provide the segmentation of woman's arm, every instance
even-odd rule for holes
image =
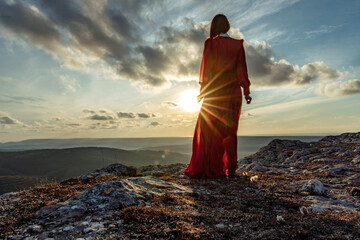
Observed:
[[[247,95],[248,97],[250,94],[250,85],[251,85],[250,81],[248,77],[247,66],[246,61],[245,52],[243,44],[243,39],[241,42],[241,46],[239,52],[236,70],[239,82],[239,85],[243,88],[246,101],[247,100],[248,101]],[[249,98],[250,100],[251,102],[251,98]]]

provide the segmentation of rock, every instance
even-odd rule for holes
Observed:
[[[149,200],[155,196],[159,196],[169,192],[180,194],[187,192],[193,192],[190,188],[150,177],[135,177],[124,179],[118,179],[107,182],[95,184],[92,188],[87,189],[77,196],[66,201],[52,206],[41,209],[35,213],[37,217],[43,221],[55,220],[58,222],[72,222],[74,218],[91,213],[93,217],[100,217],[104,214],[112,210],[118,210],[127,206],[138,205],[145,205],[145,202]]]
[[[94,228],[104,228],[104,225],[100,223],[96,222],[92,222],[94,223],[91,223],[91,227]]]
[[[72,226],[67,226],[62,229],[65,231],[70,231],[74,229],[74,227]]]
[[[322,182],[318,180],[314,179],[308,181],[303,185],[302,190],[311,193],[309,194],[319,195],[323,195],[325,192],[325,190]]]
[[[326,207],[322,206],[315,205],[311,205],[309,208],[316,212],[322,212],[326,210]]]
[[[281,215],[277,215],[276,219],[277,219],[278,222],[280,222],[284,223],[285,221],[285,220]]]
[[[122,164],[116,163],[114,164],[112,164],[104,168],[96,170],[90,173],[79,177],[81,179],[86,179],[94,177],[99,177],[108,175],[127,176],[137,176],[137,169],[133,167],[129,167]]]
[[[317,212],[327,211],[338,212],[357,212],[358,206],[354,201],[349,201],[350,199],[348,201],[341,199],[334,199],[326,197],[320,196],[310,196],[312,195],[305,197],[304,200],[308,200],[314,203],[309,206],[309,210],[310,209]]]
[[[88,233],[94,230],[90,227],[87,228],[86,227],[83,231],[84,233]]]
[[[187,176],[182,174],[182,172],[186,169],[187,165],[188,164],[176,163],[178,164],[162,165],[150,165],[142,167],[141,167],[138,169],[141,173],[145,175],[156,176],[161,176],[165,174],[172,174],[177,175],[182,178],[186,178]]]
[[[221,229],[225,228],[225,225],[222,223],[218,223],[220,224],[215,225],[216,227]]]

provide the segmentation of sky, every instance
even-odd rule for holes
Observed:
[[[204,41],[208,38],[210,22],[215,15],[221,12],[228,17],[231,27],[229,34],[233,38],[245,40],[245,50],[253,101],[249,105],[243,104],[239,125],[238,136],[281,135],[324,135],[360,131],[360,1],[356,0],[248,0],[228,1],[112,0],[76,0],[72,1],[24,0],[2,0],[0,4],[0,142],[45,138],[89,138],[144,137],[192,137],[200,105],[196,105],[195,97],[199,90],[198,80]]]

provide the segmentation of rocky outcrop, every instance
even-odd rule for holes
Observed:
[[[266,146],[261,148],[258,152],[243,159],[239,163],[239,167],[238,172],[245,172],[251,175],[256,174],[260,180],[269,181],[269,173],[275,173],[280,176],[284,176],[287,180],[285,184],[288,190],[294,192],[306,192],[310,195],[302,198],[311,205],[316,211],[358,211],[360,204],[359,198],[356,195],[356,190],[360,185],[360,133],[346,133],[336,136],[327,136],[316,142],[305,143],[300,141],[275,139]]]
[[[100,177],[112,175],[117,176],[135,176],[138,174],[137,169],[133,167],[129,167],[122,164],[112,164],[102,169],[98,169],[90,173],[79,177],[81,179],[98,178]]]

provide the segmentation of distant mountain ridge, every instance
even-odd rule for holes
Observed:
[[[80,147],[101,147],[114,148],[128,150],[150,150],[179,152],[180,153],[190,155],[192,148],[192,137],[161,137],[159,138],[84,138],[62,139],[32,139],[15,142],[0,143],[0,151],[19,151],[39,149],[58,149]],[[261,147],[268,144],[272,139],[300,140],[305,142],[316,141],[322,138],[322,136],[238,136],[238,152],[239,158],[241,158],[256,152]]]
[[[154,147],[164,145],[172,145],[187,144],[191,144],[193,138],[180,138],[177,137],[173,138],[81,138],[59,139],[29,139],[21,141],[14,141],[10,142],[0,143],[0,151],[19,151],[23,150],[44,149],[70,148],[77,147],[102,147],[115,148],[127,150],[133,150],[141,148]]]
[[[0,194],[6,192],[19,190],[26,187],[33,186],[38,183],[56,180],[57,181],[81,175],[102,167],[115,163],[120,163],[129,166],[139,167],[147,165],[160,164],[183,163],[189,162],[188,156],[179,153],[173,152],[142,150],[134,150],[130,151],[126,150],[110,148],[94,147],[82,147],[78,148],[54,149],[31,150],[12,152],[0,152]],[[30,178],[33,184],[29,184]]]

